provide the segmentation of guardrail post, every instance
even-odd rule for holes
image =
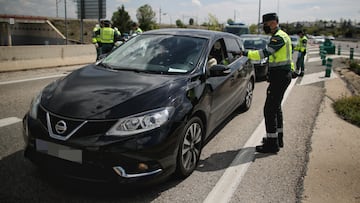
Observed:
[[[339,43],[338,47],[338,51],[337,55],[341,55],[341,45]]]
[[[325,72],[325,77],[330,77],[332,68],[332,63],[333,59],[332,58],[328,58],[327,60]]]
[[[350,60],[353,60],[354,56],[354,48],[350,48]]]
[[[322,65],[326,65],[326,53],[328,53],[324,50],[322,50],[321,53]]]

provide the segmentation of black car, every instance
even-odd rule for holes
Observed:
[[[30,110],[23,119],[24,137],[26,144],[24,155],[41,168],[70,177],[94,181],[109,181],[116,180],[121,183],[142,182],[159,179],[174,173],[182,178],[189,176],[197,166],[202,148],[210,136],[211,132],[235,110],[240,107],[246,110],[250,108],[253,94],[255,76],[253,67],[246,57],[242,56],[243,46],[239,37],[228,33],[202,30],[180,29],[162,29],[146,32],[127,41],[106,57],[97,63],[75,70],[71,74],[48,85],[33,99]]]
[[[255,50],[264,49],[266,48],[269,41],[269,38],[265,35],[253,35],[246,37],[242,36],[242,39],[245,49],[250,50]],[[255,60],[250,61],[254,64],[256,78],[259,80],[263,80],[266,78],[268,71],[268,57],[266,57],[258,61],[253,61]]]

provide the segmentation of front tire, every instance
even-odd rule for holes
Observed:
[[[177,164],[176,168],[175,175],[180,178],[185,178],[189,176],[196,168],[199,161],[201,152],[204,130],[203,125],[201,119],[197,117],[192,117],[188,122],[184,128],[183,133],[182,131],[180,143],[177,156]]]
[[[252,102],[253,96],[253,92],[254,86],[252,81],[250,80],[249,80],[246,86],[245,95],[244,101],[243,102],[240,107],[243,111],[246,111],[250,109]]]

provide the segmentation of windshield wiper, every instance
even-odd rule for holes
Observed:
[[[112,66],[106,63],[101,62],[101,63],[98,64],[106,68],[110,69],[114,69]]]
[[[129,71],[138,73],[142,71],[142,70],[137,69],[125,68],[117,66],[112,68],[115,70],[120,71]]]

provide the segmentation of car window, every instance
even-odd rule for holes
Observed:
[[[238,42],[235,38],[225,38],[225,42],[226,48],[228,54],[227,54],[229,61],[229,63],[231,63],[239,57],[242,50],[239,43]]]
[[[129,70],[140,71],[165,74],[163,73],[186,73],[194,69],[198,62],[203,49],[207,43],[207,39],[183,36],[165,35],[140,35],[126,42],[103,60],[103,62],[108,67],[120,70]]]
[[[229,64],[228,59],[228,55],[225,46],[224,41],[223,39],[219,39],[213,44],[208,57],[208,61],[214,60],[214,59],[216,60],[212,63],[210,64],[218,64],[227,65]]]
[[[244,46],[247,49],[264,49],[266,47],[267,43],[268,42],[264,39],[260,38],[247,38],[243,40]]]

